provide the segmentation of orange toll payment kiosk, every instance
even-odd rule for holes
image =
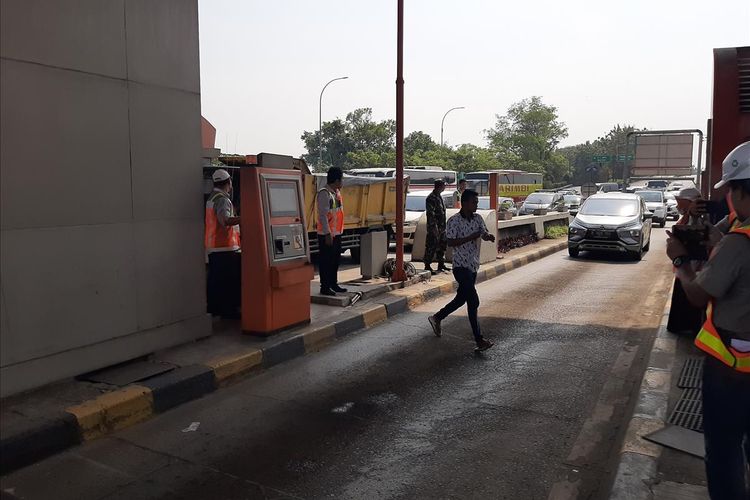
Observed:
[[[259,335],[270,335],[284,329],[310,321],[310,283],[314,275],[313,267],[310,261],[305,220],[301,171],[294,169],[293,157],[262,153],[257,156],[257,165],[240,168],[242,256],[242,329],[244,333]]]

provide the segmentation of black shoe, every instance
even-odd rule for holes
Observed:
[[[334,286],[330,288],[335,292],[340,293],[348,292],[347,291],[347,289],[339,286],[337,285]]]
[[[482,338],[480,340],[476,342],[476,346],[475,350],[478,351],[484,351],[494,346],[494,343],[486,339]]]
[[[321,289],[320,291],[320,295],[329,296],[335,296],[336,294],[333,290],[329,289]]]
[[[450,272],[451,270],[452,269],[444,265],[439,265],[437,269],[438,272]]]
[[[436,275],[437,273],[438,272],[434,270],[429,266],[425,266],[425,271],[429,271],[431,274],[432,275]]]

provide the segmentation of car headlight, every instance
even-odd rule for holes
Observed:
[[[633,243],[637,243],[641,236],[641,232],[642,232],[640,227],[636,228],[630,228],[618,229],[617,233],[620,238],[628,242]]]
[[[577,227],[579,226],[570,225],[569,228],[569,236],[570,238],[579,239],[584,237],[586,233],[586,229],[585,228]]]

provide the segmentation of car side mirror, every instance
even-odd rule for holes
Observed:
[[[643,217],[644,220],[651,219],[653,218],[654,214],[653,212],[647,211],[649,212],[644,212]]]

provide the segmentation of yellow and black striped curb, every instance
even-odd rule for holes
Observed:
[[[263,348],[249,348],[243,352],[208,360],[202,364],[183,366],[162,375],[102,395],[96,398],[68,408],[42,423],[30,424],[28,428],[0,440],[0,472],[5,473],[86,441],[98,438],[148,419],[152,416],[236,382],[251,373],[271,367],[311,352],[318,351],[335,340],[354,332],[370,328],[394,316],[442,295],[454,293],[456,282],[430,283],[425,288],[415,291],[404,288],[373,298],[373,302],[339,314],[333,322],[309,327],[299,334],[282,340]],[[476,280],[482,282],[567,248],[567,242],[560,242],[539,250],[506,260],[501,260],[479,271]]]
[[[641,437],[663,428],[666,424],[671,377],[675,362],[677,342],[676,337],[667,331],[670,302],[668,301],[665,307],[649,359],[648,365],[642,379],[637,403],[627,429],[624,441],[620,451],[620,459],[609,499],[620,500],[645,500],[653,498],[653,493],[649,486],[657,477],[658,460],[661,453],[661,447]]]

